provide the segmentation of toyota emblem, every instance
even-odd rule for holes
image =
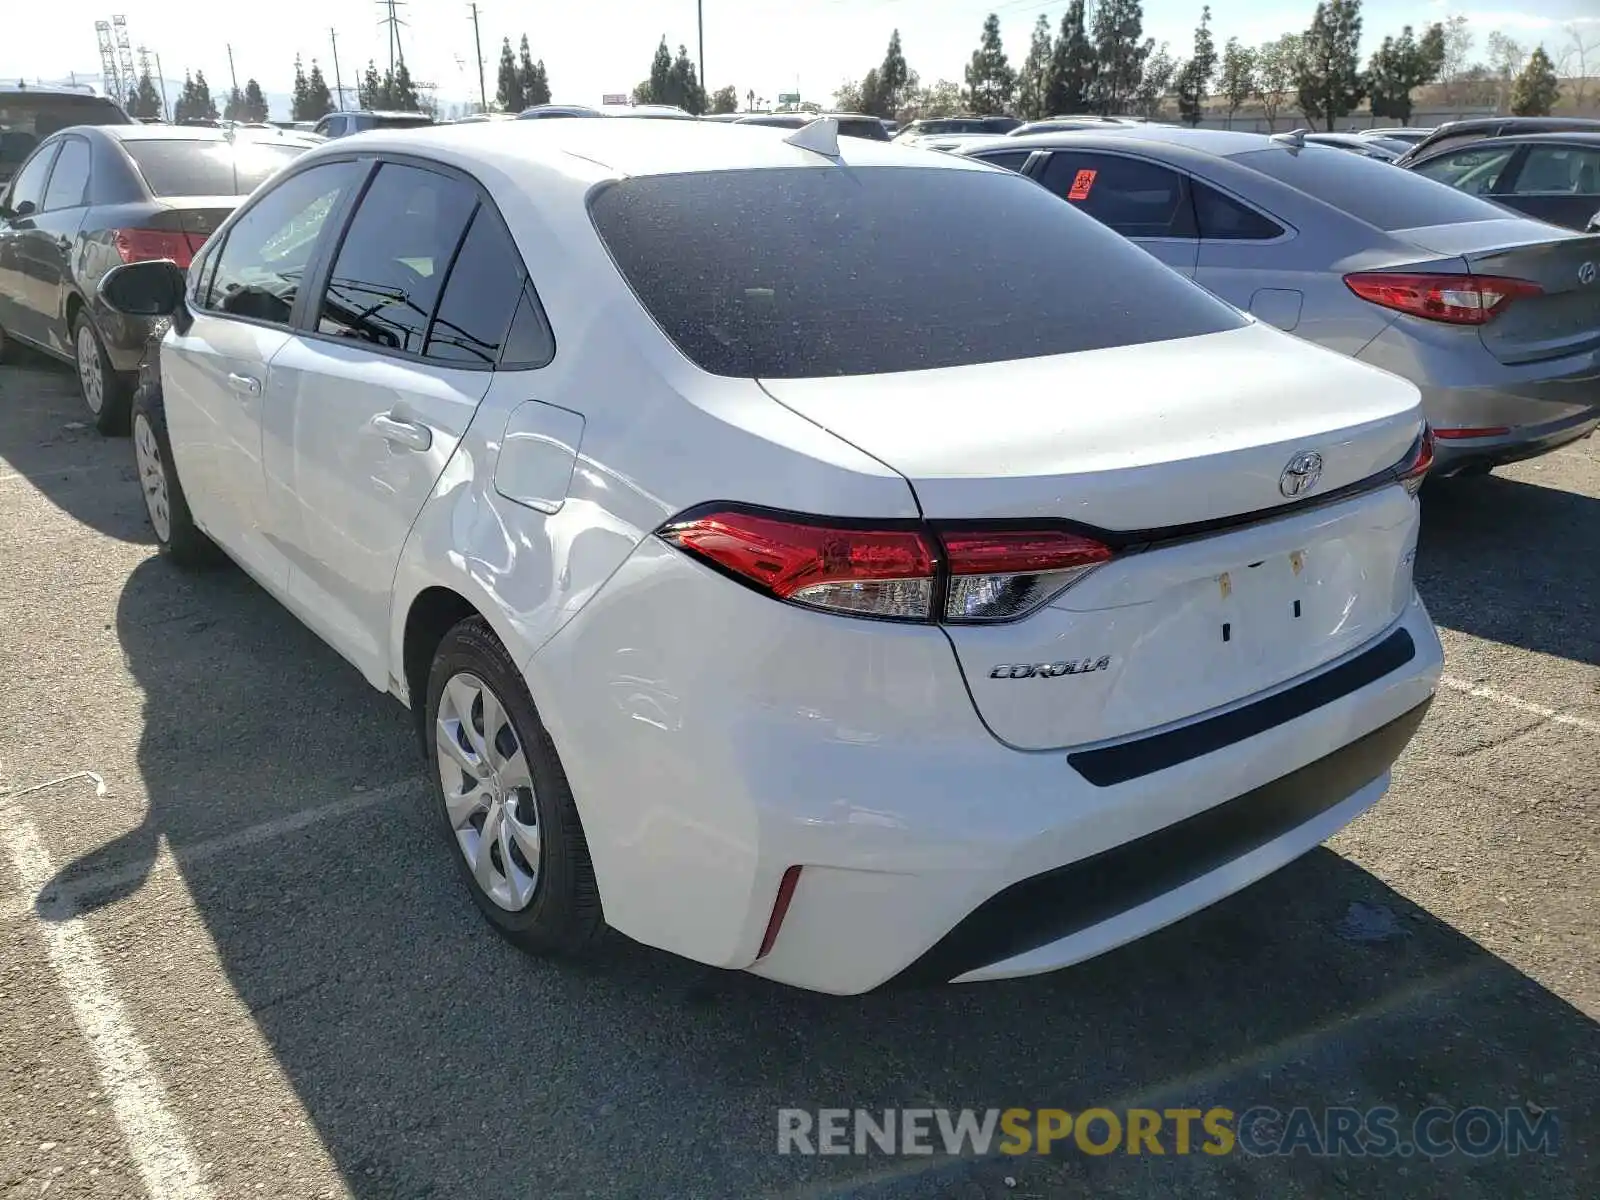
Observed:
[[[1594,284],[1600,272],[1593,261],[1585,261],[1578,269],[1578,278],[1580,283],[1586,286]]]
[[[1295,498],[1310,492],[1319,481],[1323,468],[1323,458],[1316,452],[1308,451],[1296,454],[1289,462],[1280,476],[1279,490],[1287,498]]]

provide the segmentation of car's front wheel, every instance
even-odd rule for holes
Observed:
[[[497,931],[524,950],[538,954],[581,955],[597,944],[605,929],[599,894],[583,830],[563,768],[517,668],[486,622],[475,616],[456,625],[442,640],[430,670],[424,719],[427,750],[440,786],[440,812],[456,859],[478,908]]]
[[[209,565],[223,558],[215,544],[195,524],[174,465],[159,386],[140,387],[132,403],[131,427],[136,467],[147,513],[161,549],[178,565],[187,567]]]
[[[81,394],[98,431],[109,436],[129,433],[131,400],[134,388],[132,379],[114,369],[97,330],[86,312],[79,312],[74,329],[75,362]]]

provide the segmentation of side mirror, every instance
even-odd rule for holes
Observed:
[[[34,202],[29,200],[24,200],[13,209],[8,206],[0,206],[0,217],[10,220],[26,218],[36,212],[36,206]]]
[[[98,285],[99,296],[112,310],[126,316],[141,317],[173,316],[182,309],[186,278],[185,271],[170,260],[153,260],[120,265],[107,272]]]
[[[1590,220],[1585,231],[1589,233],[1600,233],[1600,211],[1598,211]]]

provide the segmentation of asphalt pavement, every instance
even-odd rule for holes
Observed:
[[[185,575],[156,555],[134,477],[131,444],[92,432],[67,371],[33,358],[0,369],[0,1198],[129,1196],[168,1200],[293,1198],[798,1197],[1309,1196],[1596,1197],[1600,1184],[1600,444],[1593,440],[1476,480],[1429,485],[1418,579],[1447,644],[1447,680],[1385,800],[1326,847],[1194,918],[1078,968],[1028,980],[839,999],[798,992],[615,940],[601,960],[579,967],[533,961],[500,942],[476,915],[448,857],[407,716],[234,568]],[[777,1154],[780,1108],[1329,1108],[1554,1113],[1561,1135],[1553,1153],[1419,1155],[1083,1154],[1069,1146],[1046,1158]]]

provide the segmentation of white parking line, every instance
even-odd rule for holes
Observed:
[[[123,1004],[115,992],[97,947],[80,920],[40,923],[49,960],[79,1028],[94,1057],[101,1082],[146,1189],[153,1200],[210,1200],[213,1194],[203,1179],[201,1167],[167,1104],[165,1091],[147,1049],[134,1031]],[[35,894],[55,872],[33,823],[13,808],[0,809],[0,839],[26,893]]]
[[[1541,717],[1553,723],[1568,726],[1592,733],[1600,733],[1600,721],[1577,716],[1488,687],[1446,675],[1441,678],[1441,685],[1457,692]]]

